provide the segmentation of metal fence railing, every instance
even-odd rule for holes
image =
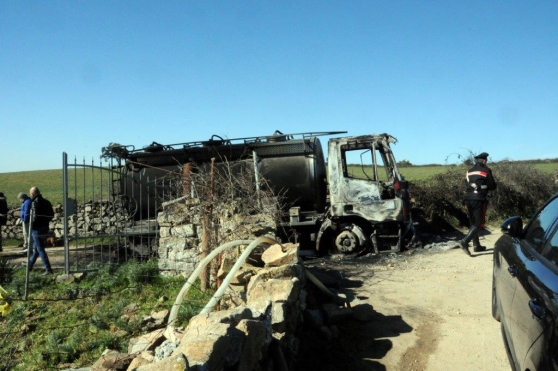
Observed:
[[[155,218],[163,200],[162,194],[168,187],[169,179],[144,177],[140,174],[129,174],[124,167],[109,161],[106,166],[96,165],[93,161],[89,164],[68,161],[68,155],[63,153],[63,215],[59,233],[64,237],[64,267],[66,274],[98,269],[101,265],[109,263],[119,263],[131,259],[147,259],[157,254],[158,225]]]

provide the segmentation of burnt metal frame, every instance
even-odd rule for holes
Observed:
[[[283,138],[294,139],[296,135],[304,139],[312,137],[336,135],[348,133],[345,131],[314,132],[292,133],[284,134],[277,129],[273,135],[236,138],[228,139],[230,138],[222,138],[218,135],[214,135],[207,141],[197,141],[177,143],[164,145],[154,142],[150,146],[145,146],[140,149],[133,149],[126,152],[130,154],[147,151],[151,149],[163,150],[185,148],[199,147],[203,146],[241,144],[257,143],[267,141],[272,141],[279,138]],[[219,138],[216,140],[213,138]]]

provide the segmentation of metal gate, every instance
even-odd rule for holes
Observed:
[[[169,186],[169,178],[144,177],[140,174],[129,174],[126,168],[112,159],[104,166],[93,161],[89,164],[76,162],[69,163],[67,154],[63,152],[63,224],[60,228],[64,242],[64,265],[66,274],[96,270],[105,264],[120,263],[131,259],[144,260],[157,256],[158,225],[155,219],[163,199],[162,195]]]

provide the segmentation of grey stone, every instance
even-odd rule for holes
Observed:
[[[176,342],[165,340],[162,344],[155,348],[155,352],[154,359],[155,362],[159,361],[170,356],[177,347],[178,345]]]

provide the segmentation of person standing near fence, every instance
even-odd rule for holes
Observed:
[[[2,236],[2,226],[6,225],[7,224],[7,220],[8,208],[6,199],[4,193],[0,192],[0,252],[3,251]]]
[[[27,264],[29,270],[31,270],[39,256],[43,263],[45,270],[44,275],[48,275],[53,273],[48,256],[45,250],[43,240],[42,242],[42,237],[48,234],[49,228],[49,219],[48,217],[49,211],[45,209],[48,207],[49,203],[42,196],[38,188],[36,187],[32,187],[29,192],[32,200],[31,207],[31,234],[33,241],[34,250]]]
[[[22,252],[27,252],[30,247],[32,249],[33,244],[29,234],[29,228],[30,214],[32,201],[25,192],[20,192],[18,195],[18,199],[20,200],[21,204],[20,214],[20,218],[22,222],[23,236],[24,239]]]

